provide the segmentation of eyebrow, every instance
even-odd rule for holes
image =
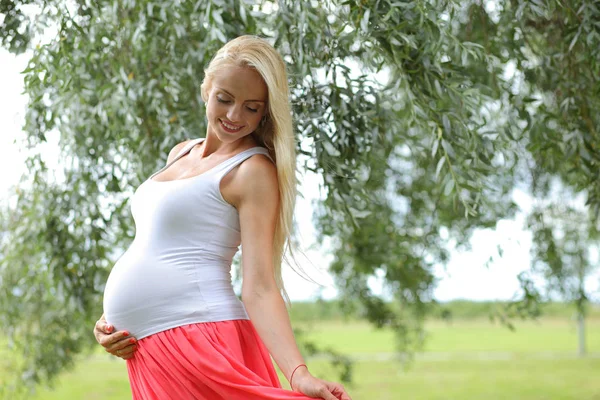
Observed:
[[[224,92],[230,96],[234,98],[236,97],[230,93],[226,90],[222,88],[218,87],[218,89]],[[266,101],[262,100],[247,100],[244,102],[255,102],[266,103]]]

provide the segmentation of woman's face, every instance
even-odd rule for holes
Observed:
[[[223,68],[214,75],[208,91],[208,98],[206,111],[209,129],[223,142],[231,143],[253,132],[258,126],[262,117],[266,112],[268,93],[268,89],[259,73],[255,69],[229,66]]]

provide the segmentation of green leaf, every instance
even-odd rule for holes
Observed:
[[[431,157],[435,157],[436,154],[439,146],[440,141],[438,140],[434,140],[433,147],[432,145]]]
[[[451,192],[454,187],[455,182],[453,179],[449,179],[444,188],[444,195],[446,196],[450,195]]]
[[[451,132],[451,124],[447,114],[443,114],[442,116],[442,120],[444,128],[444,130],[446,134],[450,134]]]
[[[437,181],[439,174],[445,161],[445,157],[441,157],[437,164],[435,173],[435,177],[436,181]]]
[[[452,146],[447,140],[443,139],[440,141],[442,142],[442,146],[450,158],[454,159],[455,157],[456,159],[456,154]]]
[[[370,14],[371,10],[367,8],[364,13],[360,23],[361,29],[365,34],[368,33],[368,27]]]

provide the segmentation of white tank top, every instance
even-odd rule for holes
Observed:
[[[220,181],[230,170],[254,154],[263,154],[273,161],[265,147],[254,147],[241,152],[199,175],[170,181],[154,181],[152,177],[170,166],[205,138],[199,138],[188,143],[172,162],[153,174],[135,190],[131,202],[131,210],[136,228],[135,239],[114,265],[107,280],[104,292],[103,306],[106,320],[118,330],[127,330],[138,339],[165,330],[187,324],[249,318],[243,304],[235,294],[231,281],[231,262],[241,243],[239,216],[236,208],[224,200],[219,188]]]

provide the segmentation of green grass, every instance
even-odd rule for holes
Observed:
[[[410,370],[404,371],[392,362],[375,363],[371,362],[358,363],[355,372],[357,384],[355,390],[351,391],[354,399],[376,399],[380,400],[405,399],[419,400],[450,399],[472,400],[476,399],[497,400],[579,399],[600,399],[600,384],[594,371],[600,371],[600,358],[587,360],[563,360],[551,362],[536,360],[419,362]]]
[[[509,302],[485,301],[456,300],[433,305],[429,311],[431,318],[437,318],[448,317],[459,320],[474,319],[484,319],[493,314],[504,313]],[[345,318],[346,313],[342,309],[340,301],[330,300],[331,301],[301,302],[294,302],[290,310],[290,314],[295,321],[319,321]],[[542,318],[561,318],[568,319],[572,317],[576,311],[574,304],[559,302],[538,303]],[[600,319],[600,303],[591,303],[586,305],[586,315],[593,319]],[[357,299],[354,304],[357,313],[364,313],[365,309]],[[388,303],[393,309],[398,307],[399,303]]]
[[[354,383],[348,389],[354,400],[394,400],[402,398],[417,400],[452,399],[496,399],[518,400],[551,399],[600,399],[600,385],[595,371],[600,371],[600,358],[549,361],[543,360],[476,361],[420,361],[405,371],[397,362],[356,362],[354,373]],[[57,400],[62,399],[117,400],[131,398],[124,361],[95,356],[92,360],[79,364],[77,369],[64,375],[57,386],[56,391],[44,390],[34,399]],[[329,379],[333,372],[325,361],[310,362],[311,369],[315,375]]]
[[[34,399],[55,400],[80,400],[104,400],[131,399],[131,394],[125,361],[106,354],[99,356],[94,356],[87,360],[80,362],[73,372],[71,371],[64,374],[57,383],[55,390],[49,389],[42,389]]]
[[[576,333],[570,320],[549,319],[538,322],[518,322],[516,333],[485,320],[455,321],[453,325],[433,321],[426,326],[431,333],[424,352],[407,370],[394,360],[377,361],[368,357],[377,353],[388,353],[394,351],[394,339],[392,333],[373,330],[367,323],[323,322],[315,325],[315,331],[309,335],[322,345],[329,345],[345,353],[364,358],[355,363],[354,383],[348,388],[354,400],[383,400],[410,399],[414,400],[455,399],[468,400],[475,399],[498,400],[571,399],[600,400],[600,320],[589,321],[587,325],[588,350],[593,354],[586,358],[576,358]],[[131,398],[125,362],[99,351],[89,359],[81,361],[74,370],[64,374],[58,382],[55,390],[43,389],[33,400],[91,399],[116,400]],[[335,373],[324,359],[307,360],[314,375],[334,381]],[[453,356],[447,358],[437,356],[449,353]]]
[[[515,323],[515,331],[486,320],[478,320],[456,321],[452,324],[437,321],[426,324],[427,336],[424,352],[473,352],[477,351],[504,352],[577,352],[577,334],[574,323],[569,320],[555,319],[547,319],[539,321],[524,321]],[[307,337],[322,345],[351,354],[377,353],[394,351],[394,334],[387,330],[378,330],[361,322],[351,322],[347,323],[331,321],[313,324]],[[586,321],[588,351],[593,352],[600,352],[600,319]]]

